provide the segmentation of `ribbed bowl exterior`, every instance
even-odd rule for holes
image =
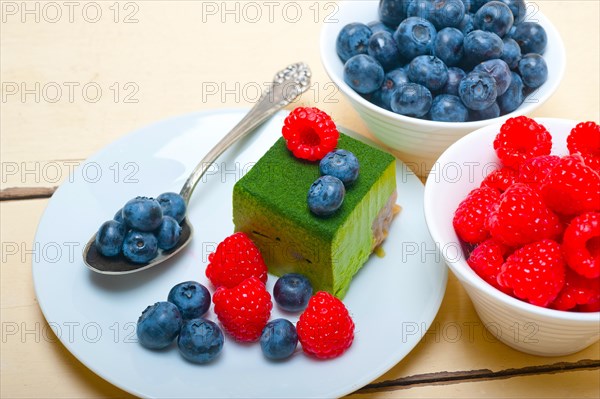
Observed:
[[[525,311],[518,308],[505,306],[485,292],[467,284],[463,284],[478,314],[487,330],[499,340],[513,348],[529,354],[545,356],[562,356],[577,352],[596,342],[600,337],[600,315],[597,320],[579,321],[575,323]]]
[[[382,117],[381,112],[374,111],[366,107],[352,98],[348,97],[353,106],[370,130],[380,141],[393,150],[399,158],[419,176],[426,176],[433,167],[436,161],[447,147],[474,129],[470,125],[458,123],[455,127],[447,127],[442,128],[389,118]],[[505,117],[498,120],[505,120]]]

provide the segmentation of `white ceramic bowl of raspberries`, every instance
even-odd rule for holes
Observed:
[[[322,62],[329,76],[359,114],[375,137],[397,152],[398,156],[419,175],[425,176],[441,153],[450,145],[465,134],[492,123],[499,123],[511,117],[530,113],[546,101],[555,91],[563,77],[566,57],[563,43],[557,30],[546,17],[534,7],[528,8],[523,0],[504,0],[486,5],[486,0],[395,0],[363,1],[343,1],[325,22],[321,33],[320,44]],[[478,7],[480,14],[467,12],[458,27],[453,19],[457,2]],[[511,15],[513,29],[503,33],[512,24],[497,17],[507,10],[519,16]],[[477,22],[477,33],[469,32],[469,20]],[[521,82],[528,82],[533,88],[519,84],[513,74],[519,75]],[[397,11],[403,4],[410,19]],[[427,21],[418,20],[414,15],[428,17]],[[387,30],[380,22],[382,18],[388,22]],[[464,70],[466,77],[457,71],[457,66]],[[545,63],[548,79],[543,80]],[[507,61],[489,62],[500,57]],[[351,30],[347,25],[357,23]]]
[[[505,124],[492,124],[468,134],[449,147],[437,161],[426,183],[424,202],[427,225],[446,262],[465,289],[484,324],[499,340],[520,351],[541,356],[559,356],[577,352],[596,342],[600,335],[600,129],[594,121],[584,125],[570,120],[543,118],[534,120],[521,116],[509,119]]]

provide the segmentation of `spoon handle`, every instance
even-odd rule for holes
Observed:
[[[308,89],[310,84],[311,72],[307,64],[297,63],[288,66],[276,74],[272,82],[265,90],[258,101],[239,123],[210,150],[195,168],[181,189],[180,193],[187,205],[194,189],[199,181],[208,169],[224,151],[237,141],[257,128],[276,112],[289,104]]]

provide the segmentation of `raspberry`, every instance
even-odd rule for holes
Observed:
[[[575,215],[586,212],[600,210],[600,175],[591,168],[586,165],[579,154],[564,156],[551,171],[541,187],[541,193],[544,200],[549,208],[558,213],[566,215]]]
[[[488,239],[475,248],[471,253],[467,262],[469,265],[481,278],[494,287],[506,293],[510,293],[510,291],[500,286],[497,282],[497,276],[505,260],[505,256],[510,248],[492,239]]]
[[[538,306],[547,307],[558,295],[564,285],[565,279],[565,266],[562,258],[560,245],[554,241],[546,239],[526,245],[519,249],[509,256],[503,265],[497,279],[500,286],[511,289],[516,297]]]
[[[542,185],[552,169],[559,163],[561,157],[554,155],[545,155],[532,158],[524,162],[519,168],[518,182],[523,183],[539,191]]]
[[[591,297],[591,299],[585,304],[580,304],[576,309],[581,312],[599,312],[600,310],[600,295],[595,295]],[[600,283],[600,282],[596,281],[595,286],[597,287]]]
[[[458,236],[465,242],[474,243],[482,242],[489,237],[489,233],[485,226],[486,219],[493,205],[499,200],[500,196],[498,190],[488,187],[482,187],[472,190],[464,200],[459,205],[454,214],[453,223],[454,228]]]
[[[570,154],[580,153],[586,164],[600,174],[600,126],[592,121],[579,123],[576,127],[572,129],[567,139],[567,146]]]
[[[322,159],[326,154],[335,149],[339,137],[339,133],[334,123],[329,115],[317,108],[305,107],[298,107],[291,112],[286,118],[282,130],[282,134],[286,141],[287,147],[293,154],[297,158],[313,161]]]
[[[224,239],[217,247],[216,251],[210,254],[208,258],[209,262],[205,272],[207,277],[215,287],[224,286],[228,288],[234,287],[253,275],[265,284],[267,280],[267,268],[259,250],[246,234],[240,232],[232,235]]]
[[[574,310],[577,306],[580,311],[582,307],[588,311],[599,311],[600,297],[600,279],[587,279],[567,269],[566,273],[565,284],[557,297],[549,307],[559,310]]]
[[[271,296],[262,282],[257,277],[250,277],[234,288],[219,287],[213,295],[214,311],[226,332],[239,342],[253,342],[259,339],[263,329],[266,325],[271,313],[272,305]]]
[[[547,131],[544,126],[525,116],[516,117],[508,119],[502,126],[493,143],[494,148],[499,159],[503,162],[504,166],[510,167],[516,169],[524,162],[528,159],[542,155],[550,155],[552,144],[552,137]]]
[[[336,357],[340,355],[350,347],[354,338],[354,324],[346,308],[343,303],[332,295],[323,291],[319,291],[310,299],[307,307],[300,317],[297,323],[297,331],[299,340],[305,353],[320,359],[328,359]]]
[[[562,231],[562,225],[557,215],[548,209],[537,192],[525,184],[517,183],[510,187],[500,196],[500,200],[490,212],[485,224],[493,238],[509,246],[516,247],[547,238],[557,238]]]
[[[484,180],[482,181],[481,186],[485,186],[498,189],[500,192],[504,192],[508,187],[517,182],[518,174],[514,169],[503,167],[502,168],[495,170],[486,176]]]
[[[573,219],[566,229],[563,238],[563,254],[568,266],[580,275],[589,278],[595,278],[600,276],[600,213],[585,213]]]

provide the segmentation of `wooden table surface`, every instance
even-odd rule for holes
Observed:
[[[369,132],[348,103],[331,83],[320,63],[318,47],[319,32],[327,16],[335,12],[335,3],[324,1],[241,2],[145,1],[116,2],[110,1],[83,2],[1,1],[0,57],[2,92],[0,123],[2,180],[0,208],[1,274],[1,397],[6,398],[85,398],[130,396],[89,371],[54,338],[43,333],[46,323],[38,305],[32,285],[31,268],[33,242],[37,224],[55,187],[65,180],[71,167],[128,132],[161,119],[203,109],[244,107],[256,100],[257,93],[274,71],[291,62],[306,61],[313,70],[313,85],[298,104],[317,105],[329,112],[338,123],[368,136]],[[600,347],[598,343],[574,355],[554,358],[537,357],[520,353],[490,338],[457,280],[450,274],[445,299],[432,326],[415,350],[388,372],[351,396],[359,397],[600,397]],[[530,11],[540,10],[553,21],[563,37],[567,51],[567,72],[556,94],[533,115],[599,121],[600,106],[599,27],[600,9],[598,0],[532,1]],[[459,338],[449,330],[460,331]]]

